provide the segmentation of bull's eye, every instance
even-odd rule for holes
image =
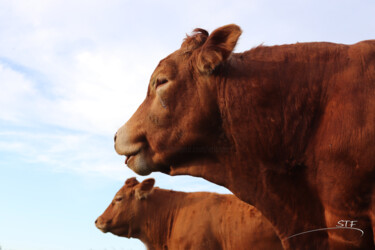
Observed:
[[[164,84],[168,82],[168,79],[164,78],[160,78],[156,80],[155,89],[159,87],[159,86]]]
[[[123,197],[116,197],[115,200],[115,202],[119,202],[122,201]]]

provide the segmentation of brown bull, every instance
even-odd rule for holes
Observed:
[[[375,212],[375,40],[364,41],[353,45],[326,43],[302,43],[272,47],[260,46],[242,53],[232,53],[242,30],[237,25],[227,25],[216,30],[209,35],[205,30],[196,29],[192,36],[187,37],[179,50],[161,60],[151,77],[146,99],[126,124],[118,130],[114,147],[118,153],[126,156],[126,164],[137,173],[146,175],[157,170],[172,175],[188,175],[197,176],[226,187],[242,200],[257,207],[272,222],[286,249],[374,249]]]
[[[273,250],[282,249],[281,243],[268,220],[264,218],[257,209],[241,201],[233,195],[222,195],[203,192],[189,193],[153,188],[154,179],[147,179],[140,183],[134,178],[127,180],[125,184],[117,193],[112,202],[106,210],[95,222],[96,226],[104,232],[110,232],[118,236],[139,238],[149,249],[162,250],[167,249],[176,250],[180,249],[207,250],[231,249],[236,250],[242,249]]]

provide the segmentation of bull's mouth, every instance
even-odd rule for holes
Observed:
[[[142,151],[140,149],[134,152],[135,153],[126,154],[125,157],[125,164],[128,165],[128,162],[138,154],[140,153],[138,152]]]

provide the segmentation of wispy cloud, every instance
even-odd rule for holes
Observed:
[[[0,22],[8,24],[0,32],[0,54],[2,95],[9,98],[2,98],[1,105],[8,108],[0,113],[0,119],[31,123],[39,123],[101,134],[114,132],[134,111],[144,97],[149,76],[159,59],[166,54],[165,47],[156,44],[151,48],[141,47],[142,41],[137,42],[127,38],[133,28],[129,19],[136,14],[123,15],[122,10],[126,12],[131,5],[122,1],[112,1],[111,5],[103,1],[78,2],[72,1],[36,1],[31,5],[22,1],[0,2]],[[69,13],[69,18],[65,18],[65,13]],[[114,22],[113,18],[118,18],[119,22]]]
[[[149,75],[154,66],[149,63],[145,63],[146,59],[142,59],[136,51],[129,52],[125,49],[117,49],[113,48],[109,50],[86,50],[78,51],[66,64],[57,62],[53,65],[46,64],[44,69],[33,69],[9,60],[0,60],[0,80],[2,88],[1,99],[1,105],[8,108],[0,110],[0,119],[32,123],[40,123],[102,134],[108,132],[114,133],[115,129],[131,115],[144,97]],[[52,75],[48,72],[59,72],[56,76]],[[63,74],[63,70],[70,73]]]
[[[0,132],[0,163],[4,163],[3,155],[17,156],[17,162],[25,166],[38,166],[38,169],[45,171],[74,173],[85,177],[117,180],[122,182],[129,178],[137,175],[124,165],[124,158],[116,155],[113,149],[112,139],[106,138],[92,134],[72,132],[68,130],[52,129],[48,131],[39,131],[34,128],[21,128],[21,130],[13,129],[3,129]],[[177,176],[173,178],[159,173],[154,173],[146,177],[138,177],[140,182],[144,179],[154,177],[157,181],[157,186],[163,188],[189,192],[206,191],[225,193],[230,193],[227,189],[213,184],[200,178],[196,178],[184,176]]]
[[[123,158],[116,155],[113,149],[112,140],[106,140],[96,135],[70,132],[66,131],[43,132],[32,129],[32,131],[14,131],[9,130],[0,132],[0,165],[4,166],[10,161],[9,157],[16,157],[12,162],[25,167],[35,167],[41,171],[60,172],[76,174],[86,177],[98,178],[97,177],[122,181],[131,176],[135,175],[130,169],[125,166]]]

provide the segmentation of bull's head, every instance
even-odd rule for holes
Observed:
[[[170,167],[195,161],[214,153],[211,149],[218,144],[218,140],[223,140],[221,131],[222,121],[218,103],[218,80],[216,72],[224,64],[231,54],[241,33],[240,27],[234,25],[229,25],[216,29],[210,36],[206,30],[195,29],[193,35],[186,38],[179,49],[161,61],[151,76],[146,98],[129,121],[118,130],[115,137],[115,148],[118,154],[125,155],[127,165],[138,174],[146,175],[154,171],[170,172]]]
[[[130,238],[131,237],[137,237],[140,232],[140,228],[145,215],[145,204],[141,201],[144,199],[152,192],[155,181],[153,178],[147,179],[140,183],[134,178],[131,178],[126,181],[124,186],[118,191],[111,203],[105,211],[95,222],[96,227],[105,233],[110,232],[116,235]]]

